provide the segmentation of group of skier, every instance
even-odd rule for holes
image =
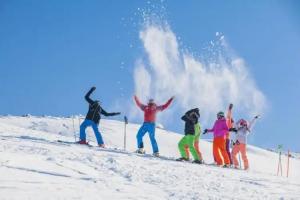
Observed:
[[[251,122],[241,119],[234,123],[232,115],[233,104],[229,104],[226,117],[223,111],[217,113],[217,118],[214,124],[213,128],[204,130],[203,134],[213,132],[213,155],[216,165],[226,167],[232,166],[236,168],[239,168],[239,163],[236,157],[238,153],[241,153],[245,171],[249,168],[249,164],[246,151],[247,137],[251,130],[258,116],[255,116]],[[181,119],[185,122],[184,137],[179,141],[178,146],[181,157],[176,160],[181,161],[186,161],[190,160],[189,151],[192,155],[193,159],[193,163],[201,164],[204,163],[202,155],[199,148],[199,140],[202,133],[201,127],[199,122],[200,116],[200,112],[198,108],[193,108],[184,114]],[[144,113],[144,121],[138,132],[136,137],[137,141],[137,153],[143,154],[145,153],[143,141],[144,136],[148,131],[154,156],[159,156],[159,151],[155,136],[155,125],[157,112],[162,111],[168,108],[174,99],[172,96],[164,105],[156,105],[154,99],[149,99],[148,103],[146,104],[141,103],[137,96],[134,96],[134,100],[136,104]],[[108,113],[102,108],[99,101],[95,101],[90,98],[90,96],[96,88],[92,87],[85,96],[86,101],[89,103],[89,109],[85,119],[80,126],[80,144],[87,144],[85,130],[89,125],[93,128],[97,141],[98,145],[103,148],[105,147],[101,134],[98,128],[101,116],[101,114],[105,116],[112,116],[122,114],[119,112]],[[235,139],[231,140],[230,133],[235,132]],[[229,150],[232,143],[232,151]]]

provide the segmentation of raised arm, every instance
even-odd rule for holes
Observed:
[[[94,102],[90,97],[91,93],[92,94],[95,89],[96,91],[96,87],[92,87],[87,93],[85,96],[85,100],[90,104],[93,104]]]
[[[249,128],[248,126],[249,131],[251,131],[256,122],[259,117],[259,115],[255,116],[249,123]]]
[[[166,103],[157,107],[157,110],[162,111],[169,107],[169,106],[173,100],[174,98],[175,97],[171,97]]]
[[[121,114],[120,112],[114,112],[110,113],[106,112],[102,107],[101,110],[101,114],[103,114],[105,116],[113,116]]]
[[[228,108],[227,115],[226,116],[226,120],[228,128],[232,128],[233,127],[232,120],[232,112],[233,104],[230,104]]]
[[[138,107],[142,110],[144,110],[146,106],[140,102],[140,101],[136,95],[135,94],[134,99]]]

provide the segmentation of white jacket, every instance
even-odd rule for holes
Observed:
[[[235,137],[235,142],[237,142],[238,140],[238,142],[243,144],[247,144],[247,137],[253,127],[255,123],[257,118],[253,118],[255,119],[252,119],[250,123],[247,124],[250,124],[245,127],[240,126],[239,123],[240,122],[237,122],[235,127],[237,130]]]

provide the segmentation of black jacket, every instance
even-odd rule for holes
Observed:
[[[181,118],[184,122],[185,120],[185,130],[184,128],[185,135],[195,135],[195,124],[199,123],[198,122],[199,116],[200,118],[199,109],[196,108],[196,109],[189,110],[189,111],[185,113],[185,115]]]
[[[99,101],[92,101],[94,100],[90,99],[90,96],[93,91],[91,90],[85,95],[85,99],[89,104],[89,109],[87,114],[86,117],[87,120],[91,120],[95,122],[97,124],[99,124],[101,118],[101,114],[103,114],[105,116],[112,116],[120,114],[118,113],[108,113],[100,106]]]

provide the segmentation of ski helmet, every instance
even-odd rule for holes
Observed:
[[[248,126],[248,122],[246,120],[242,119],[240,119],[238,124],[242,127],[247,127]]]
[[[152,98],[150,98],[148,102],[148,104],[154,104],[154,99]]]
[[[221,111],[217,113],[217,118],[223,118],[225,115],[223,111]]]

